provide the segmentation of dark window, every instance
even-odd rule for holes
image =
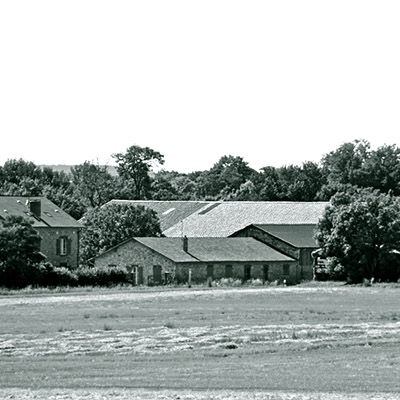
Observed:
[[[233,270],[232,265],[226,265],[225,268],[225,277],[228,278],[232,278],[233,276]]]
[[[246,280],[250,280],[251,278],[251,265],[245,265],[244,268],[244,278],[245,282]]]
[[[288,264],[284,264],[283,267],[283,275],[290,275],[290,266]]]
[[[207,278],[213,278],[214,274],[214,269],[213,265],[207,265]]]

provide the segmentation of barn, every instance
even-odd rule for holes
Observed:
[[[242,281],[257,279],[268,281],[284,280],[288,283],[297,283],[301,278],[300,269],[296,260],[268,246],[253,238],[247,237],[225,238],[170,238],[164,237],[158,238],[152,237],[140,238],[136,237],[128,240],[103,253],[95,259],[95,266],[100,267],[123,266],[132,271],[134,283],[138,285],[143,284],[163,284],[171,282],[186,283],[190,280],[194,283],[199,283],[226,278],[238,279]]]

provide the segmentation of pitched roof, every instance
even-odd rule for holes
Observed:
[[[188,253],[183,250],[182,238],[170,238],[164,237],[160,238],[148,237],[135,237],[113,248],[112,250],[125,245],[129,241],[134,240],[149,248],[167,258],[175,262],[252,262],[293,261],[293,259],[252,238],[188,238]]]
[[[316,231],[316,225],[312,224],[313,225],[253,225],[256,227],[268,233],[273,236],[278,238],[285,242],[290,244],[298,248],[315,248],[319,246],[314,238]]]
[[[112,200],[105,205],[114,204],[125,204],[140,205],[155,211],[160,221],[161,230],[164,231],[177,224],[177,228],[179,231],[179,225],[180,221],[211,203],[206,201],[155,201],[151,200],[147,201],[137,200]]]
[[[70,227],[79,228],[83,226],[77,222],[77,221],[45,197],[33,197],[11,196],[0,196],[0,219],[4,219],[8,216],[12,215],[21,216],[29,219],[32,221],[35,228],[42,227]],[[30,211],[29,204],[31,200],[40,200],[41,206],[41,211],[40,218],[36,218]]]
[[[233,202],[216,202],[207,204],[202,208],[186,217],[179,225],[177,224],[163,231],[163,234],[170,237],[177,237],[183,234],[189,237],[227,237],[251,224],[274,225],[280,224],[285,225],[316,225],[319,219],[322,215],[328,203],[324,202],[244,202],[237,201]]]

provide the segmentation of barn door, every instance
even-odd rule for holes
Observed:
[[[251,266],[249,265],[245,265],[244,268],[244,281],[250,280],[251,278]]]
[[[153,268],[153,280],[154,284],[161,284],[162,282],[162,267],[158,265],[154,265]]]
[[[142,266],[138,266],[136,269],[136,285],[142,285],[143,283],[143,268]]]
[[[268,281],[269,279],[269,266],[267,265],[263,265],[263,281],[264,283]]]

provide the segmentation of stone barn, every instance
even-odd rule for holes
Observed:
[[[185,283],[189,281],[189,274],[193,283],[203,283],[210,279],[217,280],[224,278],[240,279],[242,281],[247,281],[253,279],[259,279],[263,281],[286,281],[289,285],[300,281],[301,277],[299,266],[296,260],[251,237],[219,238],[200,238],[136,237],[128,240],[114,247],[95,258],[95,266],[100,267],[118,266],[128,268],[132,273],[133,282],[137,285],[144,284],[165,284],[170,282]]]
[[[297,260],[299,264],[301,279],[310,280],[313,278],[313,265],[314,261],[311,253],[319,247],[314,237],[317,227],[315,224],[293,225],[287,225],[283,224],[277,225],[262,225],[251,225],[233,234],[232,237],[252,237],[285,254]]]

